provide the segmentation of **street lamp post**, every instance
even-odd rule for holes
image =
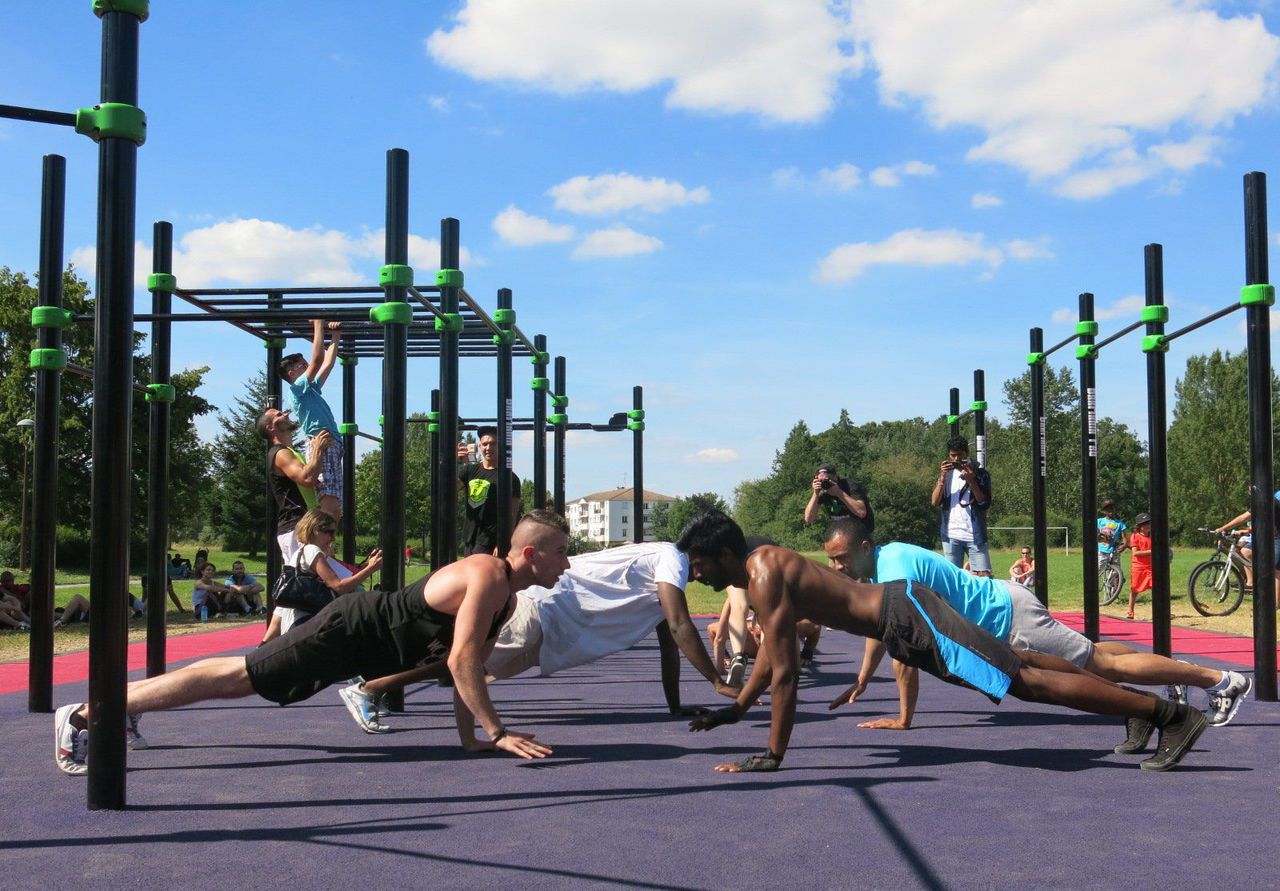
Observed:
[[[20,536],[18,562],[18,570],[23,573],[26,568],[27,507],[28,503],[28,470],[31,447],[31,430],[35,422],[31,419],[25,418],[18,421],[16,425],[20,429],[24,447],[20,518]]]

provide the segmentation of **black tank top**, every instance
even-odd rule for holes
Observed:
[[[303,496],[297,484],[276,467],[276,456],[279,451],[288,447],[274,444],[269,450],[267,456],[271,485],[271,490],[277,513],[276,535],[292,531],[307,509]]]

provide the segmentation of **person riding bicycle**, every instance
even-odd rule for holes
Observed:
[[[1100,555],[1104,556],[1112,554],[1119,555],[1128,547],[1124,534],[1128,528],[1124,522],[1115,516],[1115,507],[1113,499],[1107,498],[1102,501],[1101,508],[1102,516],[1097,519],[1097,531],[1098,551]]]

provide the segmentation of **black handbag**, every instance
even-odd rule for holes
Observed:
[[[318,575],[298,565],[287,565],[282,568],[272,594],[274,604],[312,614],[317,613],[335,598],[335,594]],[[299,549],[295,563],[300,563],[303,549]]]

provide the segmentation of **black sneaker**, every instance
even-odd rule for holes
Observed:
[[[1126,723],[1127,729],[1127,737],[1125,741],[1113,748],[1115,754],[1135,754],[1143,752],[1154,729],[1154,725],[1150,720],[1139,718],[1129,718]]]
[[[1179,717],[1161,729],[1156,754],[1140,763],[1142,770],[1163,771],[1169,770],[1177,765],[1207,727],[1208,721],[1204,714],[1185,705],[1179,705],[1178,709]]]

